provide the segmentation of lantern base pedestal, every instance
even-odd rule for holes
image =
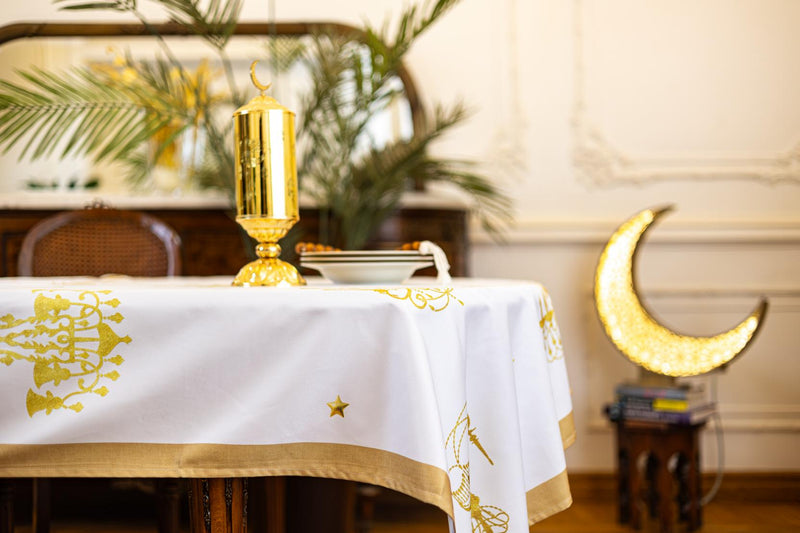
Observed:
[[[298,286],[306,285],[306,280],[302,277],[294,266],[290,264],[275,258],[260,258],[244,266],[236,276],[232,284],[234,286],[275,286],[279,287]]]

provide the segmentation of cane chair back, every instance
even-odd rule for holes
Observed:
[[[116,274],[140,277],[175,276],[181,275],[180,238],[175,231],[161,220],[141,212],[94,206],[83,210],[65,211],[44,219],[31,228],[24,238],[18,261],[19,276],[96,276]],[[34,479],[33,528],[36,533],[46,533],[50,531],[51,512],[50,503],[50,479]],[[159,533],[177,533],[179,520],[177,497],[167,498],[163,487],[177,482],[173,480],[161,480],[155,485],[158,501]],[[177,493],[177,487],[172,492]]]
[[[180,274],[181,265],[180,252],[180,240],[176,232],[161,220],[141,212],[98,207],[81,210],[66,211],[51,216],[39,222],[28,232],[23,240],[18,262],[18,273],[22,276],[99,276],[109,274],[116,274],[141,277],[175,276]]]

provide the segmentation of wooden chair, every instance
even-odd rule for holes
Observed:
[[[23,240],[18,262],[18,271],[20,276],[100,276],[106,274],[116,274],[147,277],[179,275],[181,270],[180,239],[174,230],[158,219],[140,212],[113,209],[102,206],[95,206],[83,210],[65,211],[42,220],[29,231]]]
[[[176,276],[181,272],[180,238],[171,227],[154,217],[140,212],[114,209],[101,205],[95,205],[85,209],[61,212],[44,219],[31,228],[23,240],[18,261],[19,276],[98,276],[113,274],[143,277]],[[179,503],[178,480],[163,479],[154,481],[158,505],[158,528],[160,533],[177,533],[179,528]],[[33,533],[46,533],[50,530],[51,507],[50,479],[35,479],[33,495]]]

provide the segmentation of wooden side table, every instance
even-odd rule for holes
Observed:
[[[686,531],[694,531],[702,525],[699,432],[707,421],[683,425],[620,419],[612,422],[616,425],[617,448],[619,523],[629,524],[635,529],[641,529],[643,508],[647,510],[652,518],[658,519],[661,533],[671,533],[676,520],[686,523]]]

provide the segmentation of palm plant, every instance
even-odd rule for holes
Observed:
[[[415,39],[458,1],[439,0],[427,13],[412,7],[403,14],[392,36],[385,27],[381,32],[367,25],[360,35],[317,35],[313,40],[310,57],[312,88],[303,103],[300,136],[305,149],[302,155],[302,178],[306,191],[313,195],[328,217],[326,240],[348,248],[358,248],[369,239],[370,232],[395,211],[403,194],[411,183],[424,184],[435,181],[445,181],[455,184],[474,198],[476,212],[486,228],[496,232],[495,221],[502,220],[507,212],[508,200],[486,179],[473,171],[471,161],[438,159],[430,155],[430,145],[450,128],[464,120],[467,114],[464,105],[458,104],[449,109],[436,107],[432,121],[417,126],[410,139],[397,139],[380,147],[371,139],[368,126],[371,118],[386,108],[403,88],[397,81],[403,58]]]
[[[216,53],[227,83],[227,94],[209,94],[208,70],[192,72],[178,61],[165,41],[138,9],[137,0],[52,0],[66,10],[119,10],[134,15],[158,40],[162,54],[151,63],[125,58],[114,68],[74,67],[66,72],[55,73],[33,68],[21,72],[22,84],[0,79],[0,149],[24,144],[21,157],[86,155],[97,161],[115,161],[124,164],[132,181],[143,181],[177,137],[190,130],[201,129],[207,141],[208,152],[199,178],[204,185],[233,192],[233,144],[229,118],[221,122],[219,108],[227,106],[232,110],[244,103],[244,92],[237,87],[226,48],[237,23],[243,0],[149,0],[165,8],[171,19],[208,42]],[[283,63],[304,60],[310,72],[312,85],[299,110],[298,134],[300,187],[314,198],[328,221],[328,231],[318,240],[349,248],[362,247],[376,228],[395,210],[409,185],[447,180],[473,196],[476,212],[489,230],[496,229],[493,222],[506,216],[508,199],[486,179],[473,171],[471,162],[431,157],[429,147],[434,141],[467,116],[463,104],[448,109],[437,107],[430,122],[417,126],[411,137],[380,145],[373,140],[368,126],[371,118],[388,107],[403,87],[397,81],[402,59],[416,38],[459,1],[437,0],[423,7],[406,7],[392,35],[385,27],[380,31],[369,26],[351,34],[320,33],[312,36],[310,46],[300,54],[295,45]],[[156,148],[149,156],[146,148],[155,143]]]

